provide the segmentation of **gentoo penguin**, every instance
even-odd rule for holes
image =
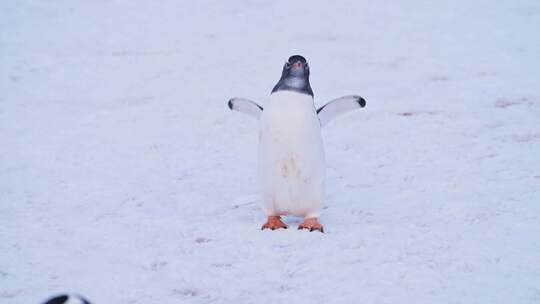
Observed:
[[[289,227],[280,219],[285,215],[304,216],[304,222],[297,228],[324,232],[323,226],[318,221],[323,205],[325,193],[325,159],[321,131],[321,127],[338,115],[350,110],[364,107],[366,103],[362,97],[354,95],[346,96],[333,100],[316,110],[314,104],[314,96],[309,80],[310,68],[305,58],[299,55],[293,55],[284,64],[281,77],[272,90],[268,103],[264,108],[255,102],[244,98],[232,98],[228,103],[230,109],[246,113],[260,120],[259,147],[259,168],[263,194],[263,208],[268,218],[262,229],[276,229]]]
[[[45,302],[42,304],[89,304],[91,303],[81,296],[72,294],[63,294],[52,297]]]

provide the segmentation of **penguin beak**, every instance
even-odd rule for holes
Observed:
[[[293,64],[293,68],[299,69],[303,69],[303,65],[304,66],[302,62],[299,61]]]

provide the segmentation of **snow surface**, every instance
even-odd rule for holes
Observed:
[[[0,2],[0,303],[38,303],[53,294],[66,291],[83,294],[97,304],[157,303],[540,303],[540,34],[540,3],[534,0],[470,1],[148,1],[19,1]],[[359,94],[367,99],[367,107],[337,119],[323,129],[328,170],[327,205],[322,217],[326,234],[295,230],[259,231],[264,221],[256,175],[257,121],[227,109],[227,100],[235,95],[265,102],[288,56],[298,52],[309,59],[317,106],[342,95]],[[301,219],[287,218],[287,223],[295,227]]]

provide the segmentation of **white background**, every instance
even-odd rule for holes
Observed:
[[[18,1],[3,1],[0,5],[0,303],[34,304],[57,292],[81,292],[96,304],[162,303],[540,303],[540,4],[536,1],[274,1]],[[337,119],[323,129],[328,170],[327,203],[321,219],[327,234],[295,230],[300,218],[286,218],[293,229],[260,232],[264,218],[257,181],[257,123],[249,117],[228,111],[227,100],[235,95],[265,102],[280,74],[283,62],[292,54],[303,54],[310,62],[316,106],[341,95],[360,94],[367,99],[367,107]]]

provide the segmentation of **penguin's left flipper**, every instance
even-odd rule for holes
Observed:
[[[323,106],[318,109],[317,112],[321,126],[325,125],[335,117],[348,111],[365,107],[366,103],[365,99],[359,96],[355,95],[348,95],[333,100],[327,103]]]
[[[254,117],[254,118],[259,119],[262,113],[263,109],[263,107],[251,100],[243,98],[233,98],[229,100],[228,105],[231,110],[236,110],[236,111],[244,113]]]

